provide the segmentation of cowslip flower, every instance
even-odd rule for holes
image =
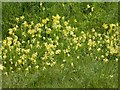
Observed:
[[[108,25],[104,23],[102,26],[105,28],[103,29],[108,29]]]

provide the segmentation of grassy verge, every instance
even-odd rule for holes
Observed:
[[[56,3],[58,2],[50,3],[52,2],[46,3],[32,3],[2,3],[2,12],[3,17],[2,26],[2,42],[3,40],[2,49],[2,55],[3,57],[1,69],[3,71],[2,79],[3,77],[2,86],[5,88],[9,87],[10,88],[23,88],[29,87],[34,88],[38,87],[39,88],[118,88],[118,60],[120,59],[119,46],[119,36],[120,34],[118,30],[119,26],[118,25],[118,3],[100,2],[102,3]]]

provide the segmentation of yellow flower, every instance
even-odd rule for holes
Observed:
[[[77,56],[77,60],[78,59],[81,57]]]
[[[26,17],[23,16],[21,16],[20,19],[22,20]]]
[[[92,28],[92,32],[95,32],[95,30],[96,29]]]
[[[103,29],[108,29],[108,25],[104,23],[102,26],[105,28]]]
[[[24,27],[27,27],[28,25],[27,21],[23,21],[25,22],[23,23]]]
[[[30,69],[28,67],[24,70],[28,71]]]
[[[56,18],[57,19],[59,20],[61,18],[57,13]]]
[[[48,34],[50,34],[52,30],[49,28],[46,30],[47,35]]]
[[[118,58],[114,59],[117,61],[115,62],[118,62]]]
[[[17,23],[19,20],[19,18],[16,18]]]
[[[64,59],[63,62],[64,63],[67,61]]]
[[[64,25],[67,26],[68,24],[67,20],[66,22],[65,20]]]
[[[100,51],[101,49],[102,48],[98,48],[97,51]]]
[[[94,7],[92,7],[91,9],[92,13],[94,11]]]
[[[110,30],[114,29],[116,26],[115,24],[110,24]]]
[[[114,75],[110,75],[111,79],[113,76]]]
[[[9,29],[9,34],[12,35],[13,31],[12,29]]]
[[[62,19],[63,21],[65,17],[63,15]]]
[[[38,65],[34,67],[37,69],[40,67]]]
[[[72,63],[71,61],[71,66],[74,67],[73,61]]]
[[[77,22],[76,18],[75,20],[74,18],[74,22]]]
[[[104,55],[101,55],[101,58],[104,58]]]
[[[60,54],[61,50],[56,50],[55,54]]]
[[[22,64],[23,63],[21,59],[19,59],[18,62],[18,64]]]
[[[61,64],[61,68],[64,68],[64,64]]]
[[[102,60],[105,62],[106,64],[109,60],[106,58]]]
[[[43,67],[43,72],[46,68],[47,67]]]
[[[90,8],[90,6],[91,5],[87,4],[87,8]]]
[[[20,71],[22,69],[20,68],[16,68]]]

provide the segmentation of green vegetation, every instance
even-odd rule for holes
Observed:
[[[7,87],[12,88],[18,87],[23,88],[29,87],[34,88],[95,88],[118,88],[118,61],[120,57],[119,48],[119,36],[120,34],[118,30],[118,3],[110,3],[106,2],[96,3],[56,3],[58,2],[50,3],[37,3],[39,2],[33,3],[2,3],[2,13],[3,17],[2,26],[3,24],[2,31],[2,54],[3,58],[2,63],[3,63],[0,67],[3,73],[2,74],[3,82],[2,84],[5,89]]]

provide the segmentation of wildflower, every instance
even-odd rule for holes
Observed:
[[[18,64],[22,64],[22,60],[18,60]]]
[[[43,7],[43,12],[45,9],[45,7]]]
[[[76,18],[75,20],[74,18],[74,22],[77,22]]]
[[[55,54],[60,54],[61,50],[56,50]]]
[[[78,59],[81,57],[77,56],[77,60]]]
[[[25,22],[23,23],[24,27],[27,27],[28,25],[27,21],[23,21]]]
[[[74,67],[73,61],[72,63],[71,61],[71,66]]]
[[[87,8],[90,8],[90,6],[91,5],[87,4]]]
[[[115,29],[116,25],[114,24],[110,24],[110,30]]]
[[[42,7],[42,2],[40,2],[40,6]]]
[[[22,69],[20,68],[16,68],[20,71]]]
[[[13,31],[12,29],[9,29],[9,34],[12,35]]]
[[[108,59],[106,58],[102,60],[106,63],[108,62]]]
[[[66,22],[65,20],[64,25],[67,26],[68,24],[67,20]]]
[[[104,55],[101,55],[101,58],[104,58]]]
[[[7,57],[5,53],[3,56],[3,59],[6,59]]]
[[[16,18],[17,23],[19,20],[19,18]]]
[[[98,48],[97,51],[100,51],[101,49],[102,48]]]
[[[49,66],[51,64],[49,62],[45,62],[47,63],[45,64]]]
[[[64,63],[67,61],[64,59],[63,62]]]
[[[102,26],[105,28],[103,29],[108,29],[108,25],[104,23]]]
[[[46,68],[47,67],[43,67],[43,72]]]
[[[20,19],[22,20],[26,17],[23,16],[21,16]]]
[[[14,69],[12,68],[14,67],[10,67],[10,70]]]
[[[118,58],[114,59],[117,61],[115,62],[118,62]]]
[[[61,64],[61,68],[64,68],[64,64]]]
[[[28,67],[24,70],[28,71],[29,70]]]
[[[91,10],[92,13],[94,11],[94,7],[92,7]]]
[[[110,75],[111,78],[113,78],[113,75]]]
[[[34,67],[37,69],[40,67],[38,65]]]
[[[96,29],[92,28],[92,32],[95,32],[95,30]]]
[[[47,35],[48,34],[50,34],[52,30],[49,28],[46,30]]]
[[[64,20],[64,16],[63,15],[62,20]]]

